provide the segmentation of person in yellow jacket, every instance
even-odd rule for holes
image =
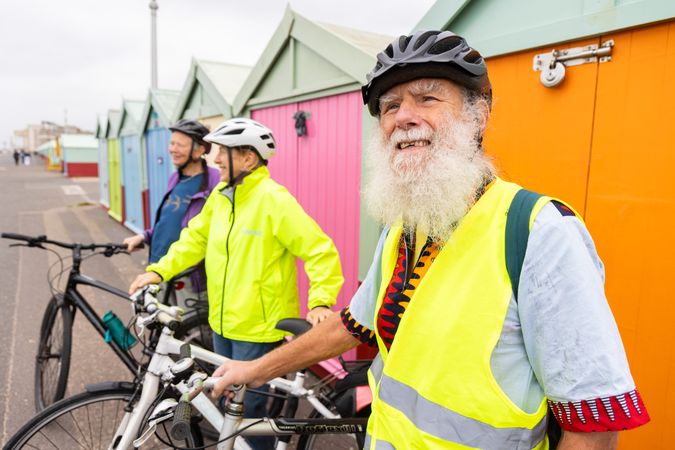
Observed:
[[[254,359],[270,351],[281,343],[285,333],[274,328],[280,319],[299,316],[298,288],[296,281],[296,257],[303,260],[310,283],[307,320],[314,325],[328,318],[343,282],[339,256],[332,241],[285,188],[270,178],[266,162],[276,153],[276,144],[271,130],[258,122],[245,118],[234,118],[225,122],[203,139],[218,146],[219,152],[215,160],[221,171],[221,182],[208,199],[201,212],[191,220],[164,257],[146,268],[146,273],[138,276],[130,286],[130,294],[145,285],[165,280],[205,259],[209,305],[209,323],[214,332],[214,349],[218,353],[236,360]],[[246,397],[246,416],[251,417],[264,417],[266,397],[258,395],[251,395]],[[272,448],[271,438],[251,438],[254,448]]]
[[[213,373],[221,377],[213,393],[218,396],[231,384],[259,385],[272,377],[343,352],[363,342],[379,347],[379,354],[371,366],[370,377],[373,399],[365,447],[370,450],[439,449],[550,449],[549,426],[563,431],[557,449],[615,449],[619,431],[639,427],[650,420],[630,372],[620,336],[604,293],[604,266],[580,217],[562,201],[534,194],[500,178],[481,145],[493,98],[484,58],[461,37],[449,31],[421,31],[397,38],[380,54],[362,89],[363,100],[379,125],[368,151],[370,179],[365,189],[365,204],[384,227],[369,272],[349,305],[298,339],[254,361],[225,363]],[[518,234],[511,233],[512,213],[525,209]],[[522,251],[520,265],[512,265],[514,250]],[[535,198],[526,209],[520,198]]]

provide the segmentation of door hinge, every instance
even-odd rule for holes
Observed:
[[[608,40],[599,45],[591,45],[559,50],[555,49],[548,53],[535,55],[533,62],[533,71],[541,71],[540,80],[543,85],[547,87],[552,87],[556,86],[562,82],[565,76],[565,67],[569,67],[589,63],[593,63],[598,62],[602,63],[611,61],[611,55],[614,44],[614,40]]]

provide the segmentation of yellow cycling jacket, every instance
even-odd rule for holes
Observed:
[[[333,242],[305,212],[292,195],[282,186],[272,180],[266,167],[260,167],[244,178],[243,183],[230,190],[221,182],[213,191],[201,212],[191,220],[164,257],[145,270],[157,272],[165,281],[205,258],[209,307],[209,322],[213,330],[224,337],[253,342],[274,342],[283,338],[284,332],[275,329],[275,324],[283,318],[299,316],[298,289],[296,279],[296,257],[302,258],[310,283],[308,305],[310,309],[319,306],[332,306],[343,283],[339,256]]]

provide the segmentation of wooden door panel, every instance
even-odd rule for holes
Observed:
[[[567,68],[565,78],[561,84],[553,88],[547,88],[539,82],[540,73],[532,70],[534,55],[551,51],[554,47],[533,50],[489,59],[487,63],[494,94],[493,108],[485,140],[486,152],[493,156],[497,167],[504,178],[521,184],[529,189],[564,199],[579,211],[584,212],[589,163],[596,83],[598,64],[586,64]],[[599,44],[598,38],[561,44],[557,49]]]
[[[621,436],[620,444],[621,449],[646,448],[663,449],[672,448],[672,430],[675,426],[675,417],[670,411],[675,395],[675,327],[673,323],[675,306],[672,284],[675,261],[675,137],[673,106],[675,97],[675,23],[671,22],[617,33],[602,37],[616,41],[611,62],[599,65],[596,114],[594,127],[586,221],[594,236],[597,248],[606,265],[606,292],[621,333],[635,380],[652,418],[652,424]]]

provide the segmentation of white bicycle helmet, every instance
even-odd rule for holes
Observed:
[[[226,121],[221,124],[212,132],[203,138],[205,141],[225,146],[230,148],[243,147],[247,147],[255,149],[261,158],[266,161],[270,159],[276,152],[276,143],[271,130],[258,122],[247,118],[234,118]]]

